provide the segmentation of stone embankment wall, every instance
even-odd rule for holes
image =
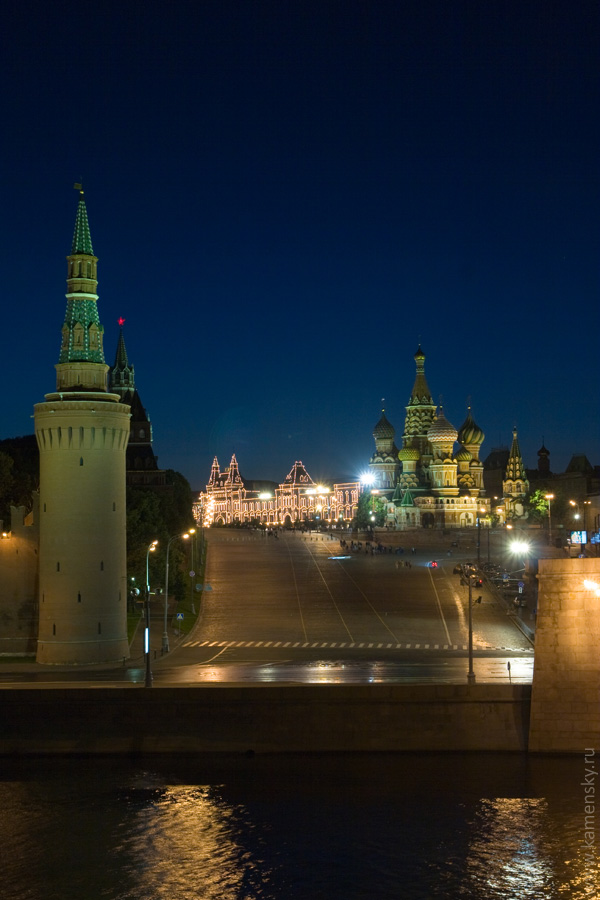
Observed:
[[[535,645],[535,660],[532,693],[531,727],[529,745],[533,751],[580,753],[600,745],[600,594],[600,558],[575,559],[540,559],[538,565],[538,606]]]
[[[526,751],[529,722],[530,685],[389,685],[213,686],[144,688],[140,686],[104,688],[0,689],[0,754],[235,753],[406,751]]]

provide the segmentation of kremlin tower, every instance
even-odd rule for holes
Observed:
[[[89,664],[121,660],[129,655],[127,621],[125,476],[130,410],[119,394],[107,392],[107,371],[103,349],[103,331],[97,311],[97,260],[93,252],[83,191],[76,185],[80,192],[72,246],[68,260],[66,308],[55,390],[34,407],[35,432],[40,454],[40,550],[38,663],[50,664]]]
[[[125,345],[123,330],[124,318],[119,318],[120,329],[114,366],[108,372],[108,382],[109,390],[119,395],[121,402],[130,407],[130,431],[126,457],[126,486],[159,488],[166,486],[166,472],[158,468],[158,460],[154,453],[152,443],[152,425],[141,400],[135,384],[134,367],[129,361]]]

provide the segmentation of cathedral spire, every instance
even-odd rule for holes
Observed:
[[[522,501],[529,490],[529,483],[522,458],[518,440],[516,427],[513,427],[513,438],[505,475],[503,482],[503,494],[507,518],[521,517],[524,513]]]
[[[416,365],[416,376],[411,395],[411,404],[420,403],[433,403],[431,395],[424,372],[425,355],[419,345],[414,357]]]
[[[513,438],[505,476],[506,480],[515,481],[526,479],[524,466],[518,440],[517,431],[516,426],[513,429]]]
[[[79,196],[71,253],[67,258],[68,265],[67,278],[67,304],[64,323],[62,329],[62,339],[57,372],[57,392],[107,391],[107,377],[108,367],[105,363],[103,348],[103,328],[99,320],[97,305],[97,259],[93,253],[86,207],[81,185],[76,185]]]
[[[404,447],[416,446],[421,454],[431,453],[427,440],[427,433],[434,419],[436,408],[425,375],[424,369],[425,355],[419,345],[414,357],[416,366],[416,376],[406,412],[403,442]]]

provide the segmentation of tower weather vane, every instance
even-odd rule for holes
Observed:
[[[75,190],[78,190],[83,196],[84,192],[82,187],[82,183],[75,183],[73,187],[74,187]]]

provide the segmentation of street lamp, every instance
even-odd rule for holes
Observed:
[[[481,537],[481,513],[485,513],[486,509],[482,507],[478,510],[477,521],[477,559],[478,567],[480,564],[480,559]],[[489,561],[489,531],[488,533],[488,563]]]
[[[149,578],[149,556],[150,552],[154,552],[159,541],[155,540],[148,545],[146,559],[146,593],[145,597],[146,617],[146,624],[144,636],[145,668],[145,687],[152,687],[152,679],[150,655],[150,621],[149,598],[150,591]]]
[[[178,538],[189,539],[190,535],[189,531],[183,534],[176,534],[169,538],[167,545],[166,561],[165,580],[164,620],[164,627],[162,641],[162,653],[169,653],[169,642],[167,622],[168,614],[168,595],[169,573],[169,555],[171,543]]]
[[[585,539],[585,541],[582,541],[582,553],[584,544],[587,544],[587,535],[586,514],[587,512],[586,507],[592,504],[590,500],[582,500],[583,510],[583,536]]]
[[[192,613],[195,614],[194,593],[194,579],[195,575],[194,564],[194,553],[196,541],[196,528],[190,528],[189,531],[190,536],[193,536],[193,540],[191,542],[191,565],[190,574],[191,596],[191,605]]]
[[[555,496],[553,493],[547,493],[544,498],[548,500],[548,511],[549,531],[549,535],[548,540],[550,547],[552,543],[551,515],[551,502]]]
[[[472,613],[472,580],[474,576],[469,570],[468,576],[468,657],[469,665],[467,677],[467,684],[475,684],[476,678],[473,667],[473,636]]]
[[[583,555],[584,551],[584,547],[587,543],[587,534],[586,517],[587,511],[586,507],[592,503],[588,500],[584,500],[580,502],[583,507],[583,527],[581,531],[580,551]],[[579,502],[570,499],[569,504],[577,510],[574,514],[575,519],[580,519]]]

